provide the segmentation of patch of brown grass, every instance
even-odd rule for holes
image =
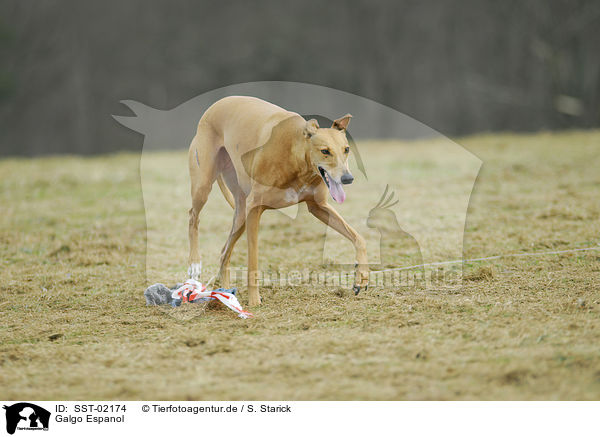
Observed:
[[[491,281],[496,275],[494,267],[489,265],[483,265],[485,266],[480,266],[476,268],[476,270],[467,273],[463,275],[463,280],[468,281]]]

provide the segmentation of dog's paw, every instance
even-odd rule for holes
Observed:
[[[353,289],[355,296],[358,295],[362,288],[366,292],[368,289],[368,285],[365,285],[365,286],[361,288],[360,286],[354,284]]]
[[[192,263],[188,269],[188,275],[191,279],[198,280],[201,274],[202,270],[202,263],[200,262],[198,263]]]
[[[367,291],[369,283],[369,271],[365,265],[356,265],[355,280],[353,288],[354,294],[358,295],[361,290]]]
[[[369,281],[369,270],[365,269],[364,266],[359,266],[356,271],[355,274],[355,279],[354,284],[360,288],[366,288],[367,285],[368,287]]]

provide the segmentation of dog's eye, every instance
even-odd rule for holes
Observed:
[[[344,153],[348,154],[350,150],[349,146],[347,146],[346,148],[345,146]]]
[[[321,152],[322,154],[327,155],[331,155],[331,152],[327,149],[322,149]]]

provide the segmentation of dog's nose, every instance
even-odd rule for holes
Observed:
[[[350,184],[353,182],[354,178],[350,173],[346,173],[342,175],[341,179],[341,183],[344,184]]]

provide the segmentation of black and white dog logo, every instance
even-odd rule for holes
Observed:
[[[22,402],[23,403],[17,403],[10,406],[2,406],[6,411],[6,429],[8,433],[12,435],[17,429],[22,430],[48,430],[50,417],[51,413],[45,409],[34,404]]]

